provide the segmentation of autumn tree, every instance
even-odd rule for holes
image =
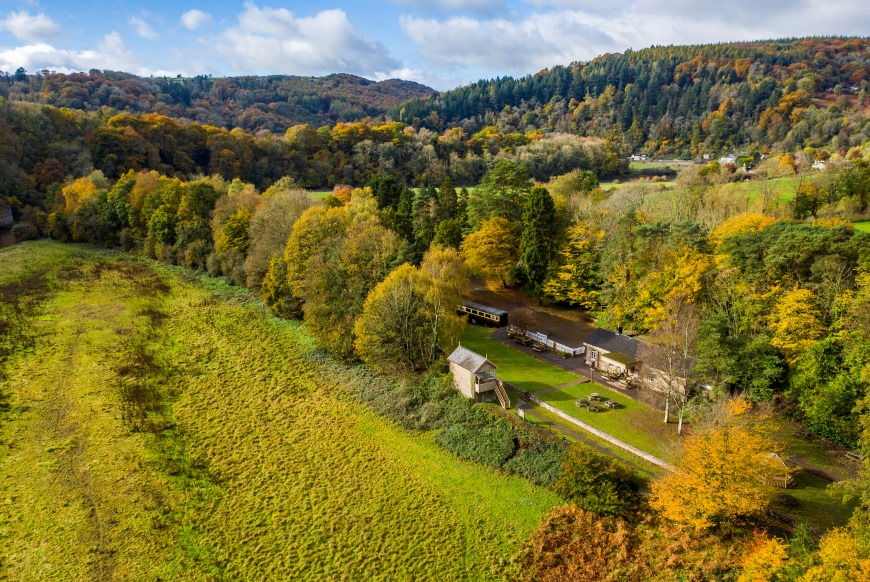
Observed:
[[[545,188],[535,186],[529,193],[523,213],[522,222],[522,233],[520,243],[520,252],[526,277],[533,293],[540,294],[540,288],[547,276],[551,259],[554,251],[554,243],[553,236],[555,220],[555,211],[553,199]]]
[[[673,460],[674,472],[652,483],[650,505],[664,517],[697,529],[706,529],[743,515],[749,515],[762,511],[768,504],[776,490],[768,484],[770,479],[780,474],[782,469],[771,457],[771,453],[781,453],[780,446],[771,436],[772,428],[767,415],[750,410],[750,405],[744,400],[737,399],[724,402],[720,408],[708,412],[706,422],[698,424],[692,434],[686,437],[678,454]]]
[[[762,534],[756,534],[753,544],[744,559],[742,571],[736,582],[765,582],[779,579],[778,575],[782,573],[788,561],[788,545],[775,538],[768,537]]]
[[[553,300],[589,310],[597,308],[600,294],[599,255],[599,248],[604,238],[604,231],[594,231],[587,222],[582,221],[568,230],[567,241],[559,254],[560,265],[542,287],[543,293]]]
[[[500,280],[507,287],[511,271],[518,261],[519,255],[517,236],[515,229],[507,219],[498,217],[483,222],[479,230],[468,235],[461,245],[461,252],[470,273],[488,280]]]
[[[825,327],[821,320],[821,315],[815,304],[815,298],[813,293],[807,289],[795,287],[794,289],[784,292],[776,305],[770,324],[772,334],[771,345],[783,352],[790,362],[794,362],[801,353],[822,337],[825,331]]]
[[[638,351],[638,357],[641,361],[641,373],[654,384],[655,389],[662,391],[665,399],[664,414],[664,422],[668,424],[671,403],[677,406],[678,414],[677,434],[681,434],[685,410],[693,388],[696,346],[700,318],[694,305],[678,297],[670,299],[666,307],[668,314],[646,338],[647,343],[642,344]]]
[[[305,323],[327,351],[338,358],[349,359],[353,354],[355,321],[362,314],[364,303],[371,290],[388,274],[400,244],[397,235],[379,224],[377,218],[373,217],[356,224],[351,224],[343,234],[326,240],[310,257],[306,263],[303,277],[299,284]],[[288,280],[290,280],[290,265],[288,260]]]
[[[283,258],[287,282],[290,289],[297,298],[301,298],[302,284],[308,269],[308,262],[313,255],[320,250],[327,240],[342,235],[347,225],[348,218],[345,208],[328,209],[323,206],[315,206],[303,212],[299,218],[294,224],[285,246]]]
[[[362,314],[355,324],[355,347],[358,354],[364,361],[377,368],[398,373],[425,370],[457,343],[464,320],[455,314],[455,308],[461,300],[467,281],[462,262],[454,249],[433,248],[425,255],[419,270],[408,264],[402,265],[376,286],[366,299]]]
[[[270,265],[271,260],[282,253],[296,221],[313,203],[307,192],[297,189],[287,189],[264,193],[262,202],[255,211],[251,219],[250,228],[250,244],[245,263],[246,283],[249,288],[258,288]]]

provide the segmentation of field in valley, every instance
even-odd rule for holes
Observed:
[[[407,432],[347,398],[341,384],[356,381],[352,370],[334,379],[310,355],[314,344],[301,326],[271,318],[248,293],[211,280],[107,251],[40,242],[0,250],[0,291],[17,313],[1,312],[14,324],[0,330],[0,358],[11,345],[27,345],[5,361],[0,393],[0,578],[72,580],[341,579],[347,580],[496,579],[519,544],[559,500],[547,489],[459,460],[436,445],[432,434]]]

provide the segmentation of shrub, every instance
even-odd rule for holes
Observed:
[[[515,452],[513,428],[504,421],[498,420],[491,424],[480,427],[469,424],[455,424],[442,429],[436,437],[436,442],[461,458],[496,467],[501,467]]]
[[[503,468],[526,478],[536,484],[549,487],[553,485],[562,472],[562,465],[565,449],[559,443],[547,441],[533,433],[519,435],[520,448],[515,455],[504,464]]]
[[[586,445],[575,444],[564,457],[562,465],[562,472],[554,486],[555,492],[583,509],[605,515],[618,515],[630,506],[637,487],[630,471],[620,465],[612,458],[599,454]]]

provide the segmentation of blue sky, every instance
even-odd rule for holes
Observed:
[[[590,59],[601,54],[658,45],[745,40],[814,35],[870,35],[870,13],[864,2],[847,0],[581,0],[411,0],[305,2],[281,0],[210,2],[191,0],[91,0],[0,0],[0,70],[11,72],[23,65],[29,72],[45,69],[66,72],[100,69],[120,70],[143,75],[211,75],[274,74],[321,75],[346,71],[373,79],[404,78],[444,90],[484,78],[533,73],[549,66]]]

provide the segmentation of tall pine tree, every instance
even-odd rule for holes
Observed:
[[[549,265],[554,249],[554,239],[555,211],[553,199],[545,188],[535,187],[529,193],[523,214],[523,230],[521,240],[521,255],[526,276],[533,293],[539,294],[541,286],[547,277]]]

